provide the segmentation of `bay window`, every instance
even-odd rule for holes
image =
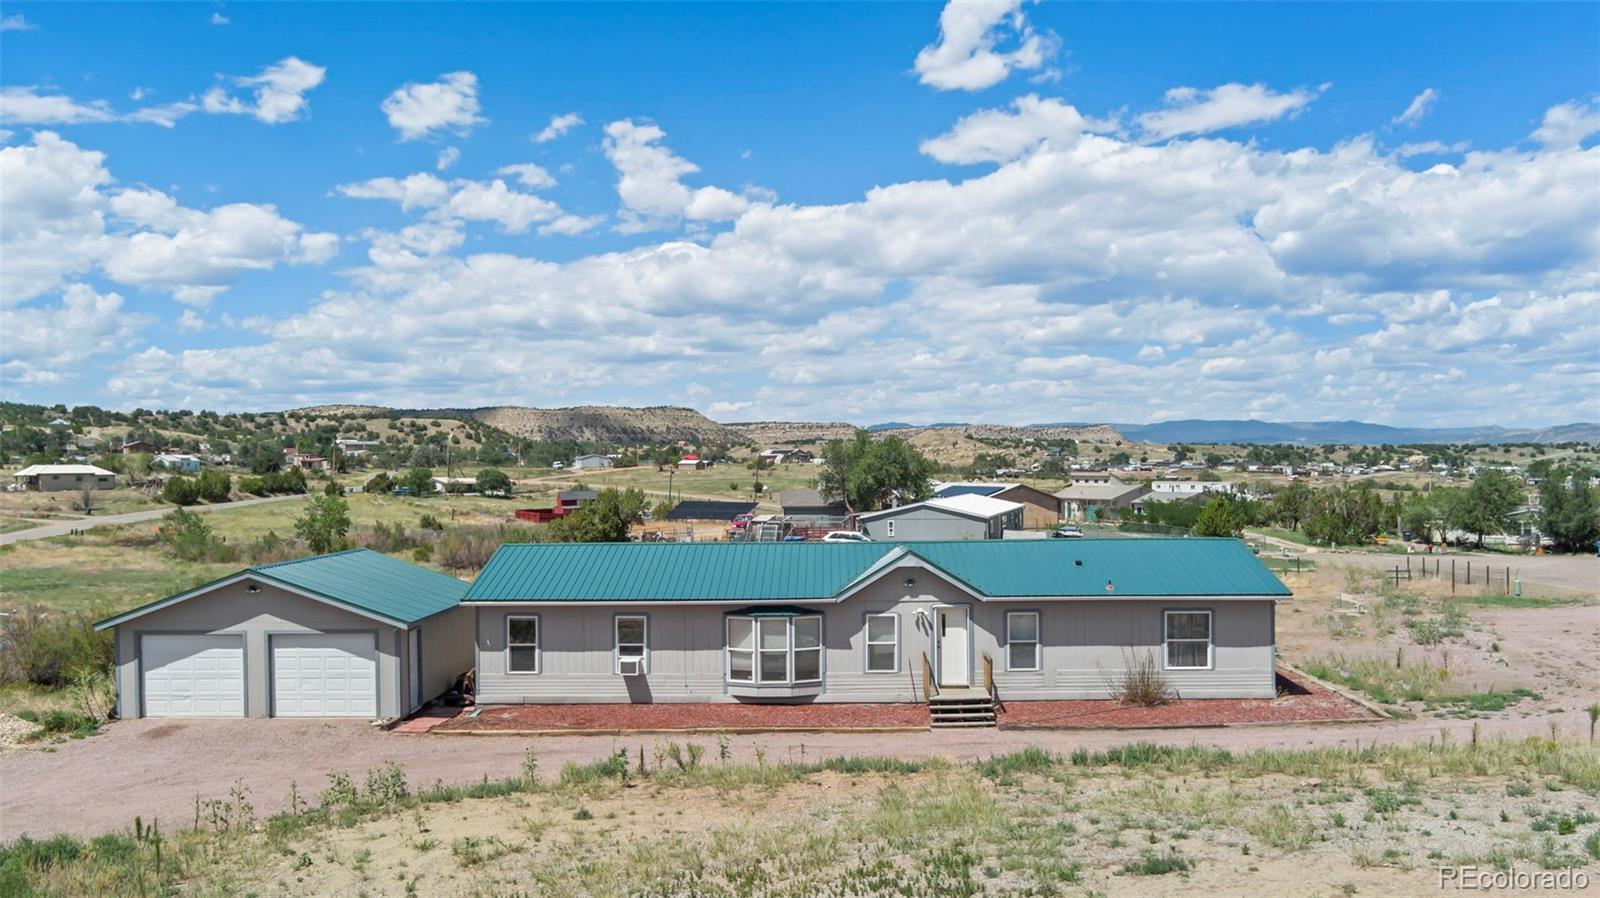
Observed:
[[[822,672],[821,617],[813,615],[771,614],[767,615],[730,615],[726,617],[727,675],[730,682],[766,685],[786,685],[821,682]]]

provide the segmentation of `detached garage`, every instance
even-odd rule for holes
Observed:
[[[121,717],[291,717],[385,719],[405,716],[444,691],[473,664],[472,620],[459,603],[468,583],[368,550],[355,550],[251,568],[175,596],[167,597],[97,624],[96,629],[115,628],[118,711]]]

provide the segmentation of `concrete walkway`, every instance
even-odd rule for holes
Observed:
[[[364,723],[282,719],[206,720],[145,720],[111,722],[99,736],[57,743],[50,752],[27,748],[0,753],[0,842],[27,833],[37,837],[63,832],[89,836],[129,827],[136,814],[170,828],[191,825],[196,799],[225,798],[236,782],[245,786],[258,816],[285,809],[293,781],[303,799],[314,800],[327,785],[330,771],[346,771],[359,785],[369,767],[391,760],[404,765],[410,784],[457,783],[518,775],[527,750],[533,750],[543,776],[555,777],[564,762],[592,763],[626,747],[631,753],[668,741],[701,743],[709,759],[717,756],[716,736],[495,736],[403,735],[375,730]],[[852,755],[977,759],[1034,745],[1061,754],[1080,748],[1099,750],[1141,741],[1178,746],[1196,744],[1236,750],[1423,743],[1443,737],[1460,744],[1471,739],[1475,721],[1422,718],[1369,723],[1128,730],[998,730],[991,729],[841,733],[793,732],[727,736],[733,760],[754,763],[759,748],[769,763]],[[1575,709],[1548,714],[1503,716],[1476,721],[1480,738],[1550,736],[1554,726],[1565,739],[1587,738],[1587,715]]]
[[[18,542],[42,539],[69,534],[73,531],[142,522],[159,519],[172,511],[172,506],[114,515],[85,517],[18,531],[0,534],[0,545]],[[189,510],[202,513],[276,502],[306,497],[302,494],[295,494],[245,499],[230,502],[189,506]]]

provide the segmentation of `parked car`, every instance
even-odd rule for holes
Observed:
[[[746,529],[751,523],[754,516],[750,513],[741,513],[734,517],[731,524],[734,529]]]
[[[1077,525],[1061,525],[1051,534],[1053,538],[1083,538],[1082,528]]]
[[[822,542],[871,542],[872,540],[865,535],[861,533],[853,531],[831,531],[823,536]]]

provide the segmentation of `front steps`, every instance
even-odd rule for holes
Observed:
[[[946,687],[928,698],[931,728],[996,728],[996,704],[993,697],[985,690],[976,688]]]

